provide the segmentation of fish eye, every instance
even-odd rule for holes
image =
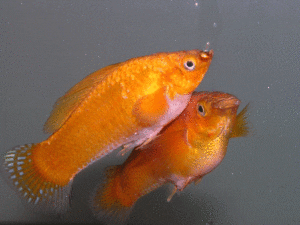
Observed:
[[[203,105],[199,104],[198,107],[198,112],[201,116],[205,116],[205,111]]]
[[[185,62],[184,65],[185,69],[189,70],[190,71],[194,70],[195,68],[195,63],[191,60],[189,60]]]

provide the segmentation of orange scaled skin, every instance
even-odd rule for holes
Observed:
[[[134,58],[124,62],[105,67],[91,74],[78,83],[57,101],[51,114],[44,127],[45,131],[53,134],[46,140],[37,144],[20,146],[9,151],[5,157],[4,168],[8,180],[27,202],[32,203],[43,211],[43,201],[47,203],[47,209],[58,212],[67,205],[67,198],[73,177],[92,162],[103,157],[114,149],[126,144],[126,148],[133,147],[141,144],[148,139],[153,137],[167,124],[183,111],[187,104],[194,89],[199,85],[208,69],[213,56],[213,51],[192,50],[166,53],[159,53],[148,56]]]
[[[205,53],[201,51],[194,50],[171,53],[160,53],[150,56],[132,59],[114,66],[110,66],[108,73],[99,81],[82,102],[72,113],[65,123],[50,137],[45,141],[39,144],[35,151],[34,159],[37,163],[37,165],[49,180],[60,185],[65,185],[83,168],[93,160],[101,158],[111,151],[127,143],[139,140],[142,142],[151,136],[143,133],[135,135],[146,127],[152,132],[158,132],[164,124],[159,124],[169,107],[166,97],[172,99],[188,95],[198,86],[207,70],[211,61],[212,53]],[[196,69],[192,71],[187,71],[184,67],[184,62],[187,58],[195,61],[196,65]],[[102,75],[101,70],[96,72],[84,79],[98,79],[98,75]],[[159,112],[151,111],[153,105],[160,105],[163,110]],[[140,107],[149,97],[152,101],[144,107]],[[182,112],[176,112],[168,122]],[[148,116],[153,119],[150,121],[144,118]],[[188,102],[182,101],[183,108]],[[56,120],[54,116],[53,120],[54,124]],[[129,140],[133,136],[137,138]],[[73,91],[71,89],[66,95]],[[153,95],[155,98],[151,99]]]
[[[202,92],[193,94],[187,108],[173,122],[169,124],[158,134],[156,138],[146,145],[134,150],[124,164],[110,168],[107,172],[107,180],[105,184],[97,190],[95,195],[92,200],[92,207],[96,215],[101,219],[104,217],[111,222],[114,220],[122,221],[127,217],[134,204],[140,197],[169,182],[175,185],[175,190],[168,199],[169,202],[176,190],[182,191],[189,184],[194,181],[200,181],[203,176],[210,172],[220,164],[226,153],[228,141],[232,137],[246,136],[248,130],[247,125],[244,115],[246,111],[247,107],[237,116],[237,111],[240,101],[235,97],[226,93],[214,92]],[[199,112],[200,105],[204,109],[204,113]]]

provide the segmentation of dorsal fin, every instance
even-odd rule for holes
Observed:
[[[246,114],[248,112],[249,104],[250,103],[248,103],[241,112],[237,115],[236,120],[236,121],[232,130],[232,132],[230,136],[230,138],[241,137],[247,136],[249,133],[249,125],[248,118]]]
[[[59,129],[67,120],[72,113],[91,92],[96,86],[110,74],[114,69],[120,65],[120,62],[103,68],[89,75],[82,80],[74,86],[64,95],[58,99],[54,105],[50,116],[44,125],[44,132],[49,133],[53,133]]]

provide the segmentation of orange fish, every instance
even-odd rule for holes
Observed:
[[[68,208],[70,190],[72,181],[75,175],[94,161],[103,157],[120,146],[125,146],[125,151],[154,137],[163,127],[181,113],[189,102],[192,93],[202,80],[210,65],[213,55],[213,51],[190,50],[166,53],[159,53],[147,56],[135,58],[103,68],[89,75],[69,90],[65,95],[58,99],[51,114],[44,127],[45,131],[52,134],[47,140],[37,144],[28,144],[15,147],[6,153],[2,170],[8,181],[27,203],[39,211],[59,213]]]
[[[131,210],[138,199],[161,186],[167,183],[172,183],[175,187],[173,193],[169,196],[168,202],[177,191],[181,191],[192,182],[199,182],[203,176],[209,173],[219,165],[225,156],[229,139],[235,137],[246,136],[248,132],[247,119],[245,115],[247,111],[247,105],[237,116],[237,111],[240,101],[232,95],[218,92],[201,92],[199,93],[194,93],[187,107],[178,118],[168,125],[149,143],[133,150],[128,159],[122,165],[110,167],[106,172],[106,181],[96,191],[91,201],[92,208],[95,214],[99,219],[111,222],[121,222],[127,218]]]

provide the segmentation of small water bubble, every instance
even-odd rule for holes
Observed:
[[[206,46],[204,51],[207,52],[210,46],[210,42],[208,42],[207,41]]]

